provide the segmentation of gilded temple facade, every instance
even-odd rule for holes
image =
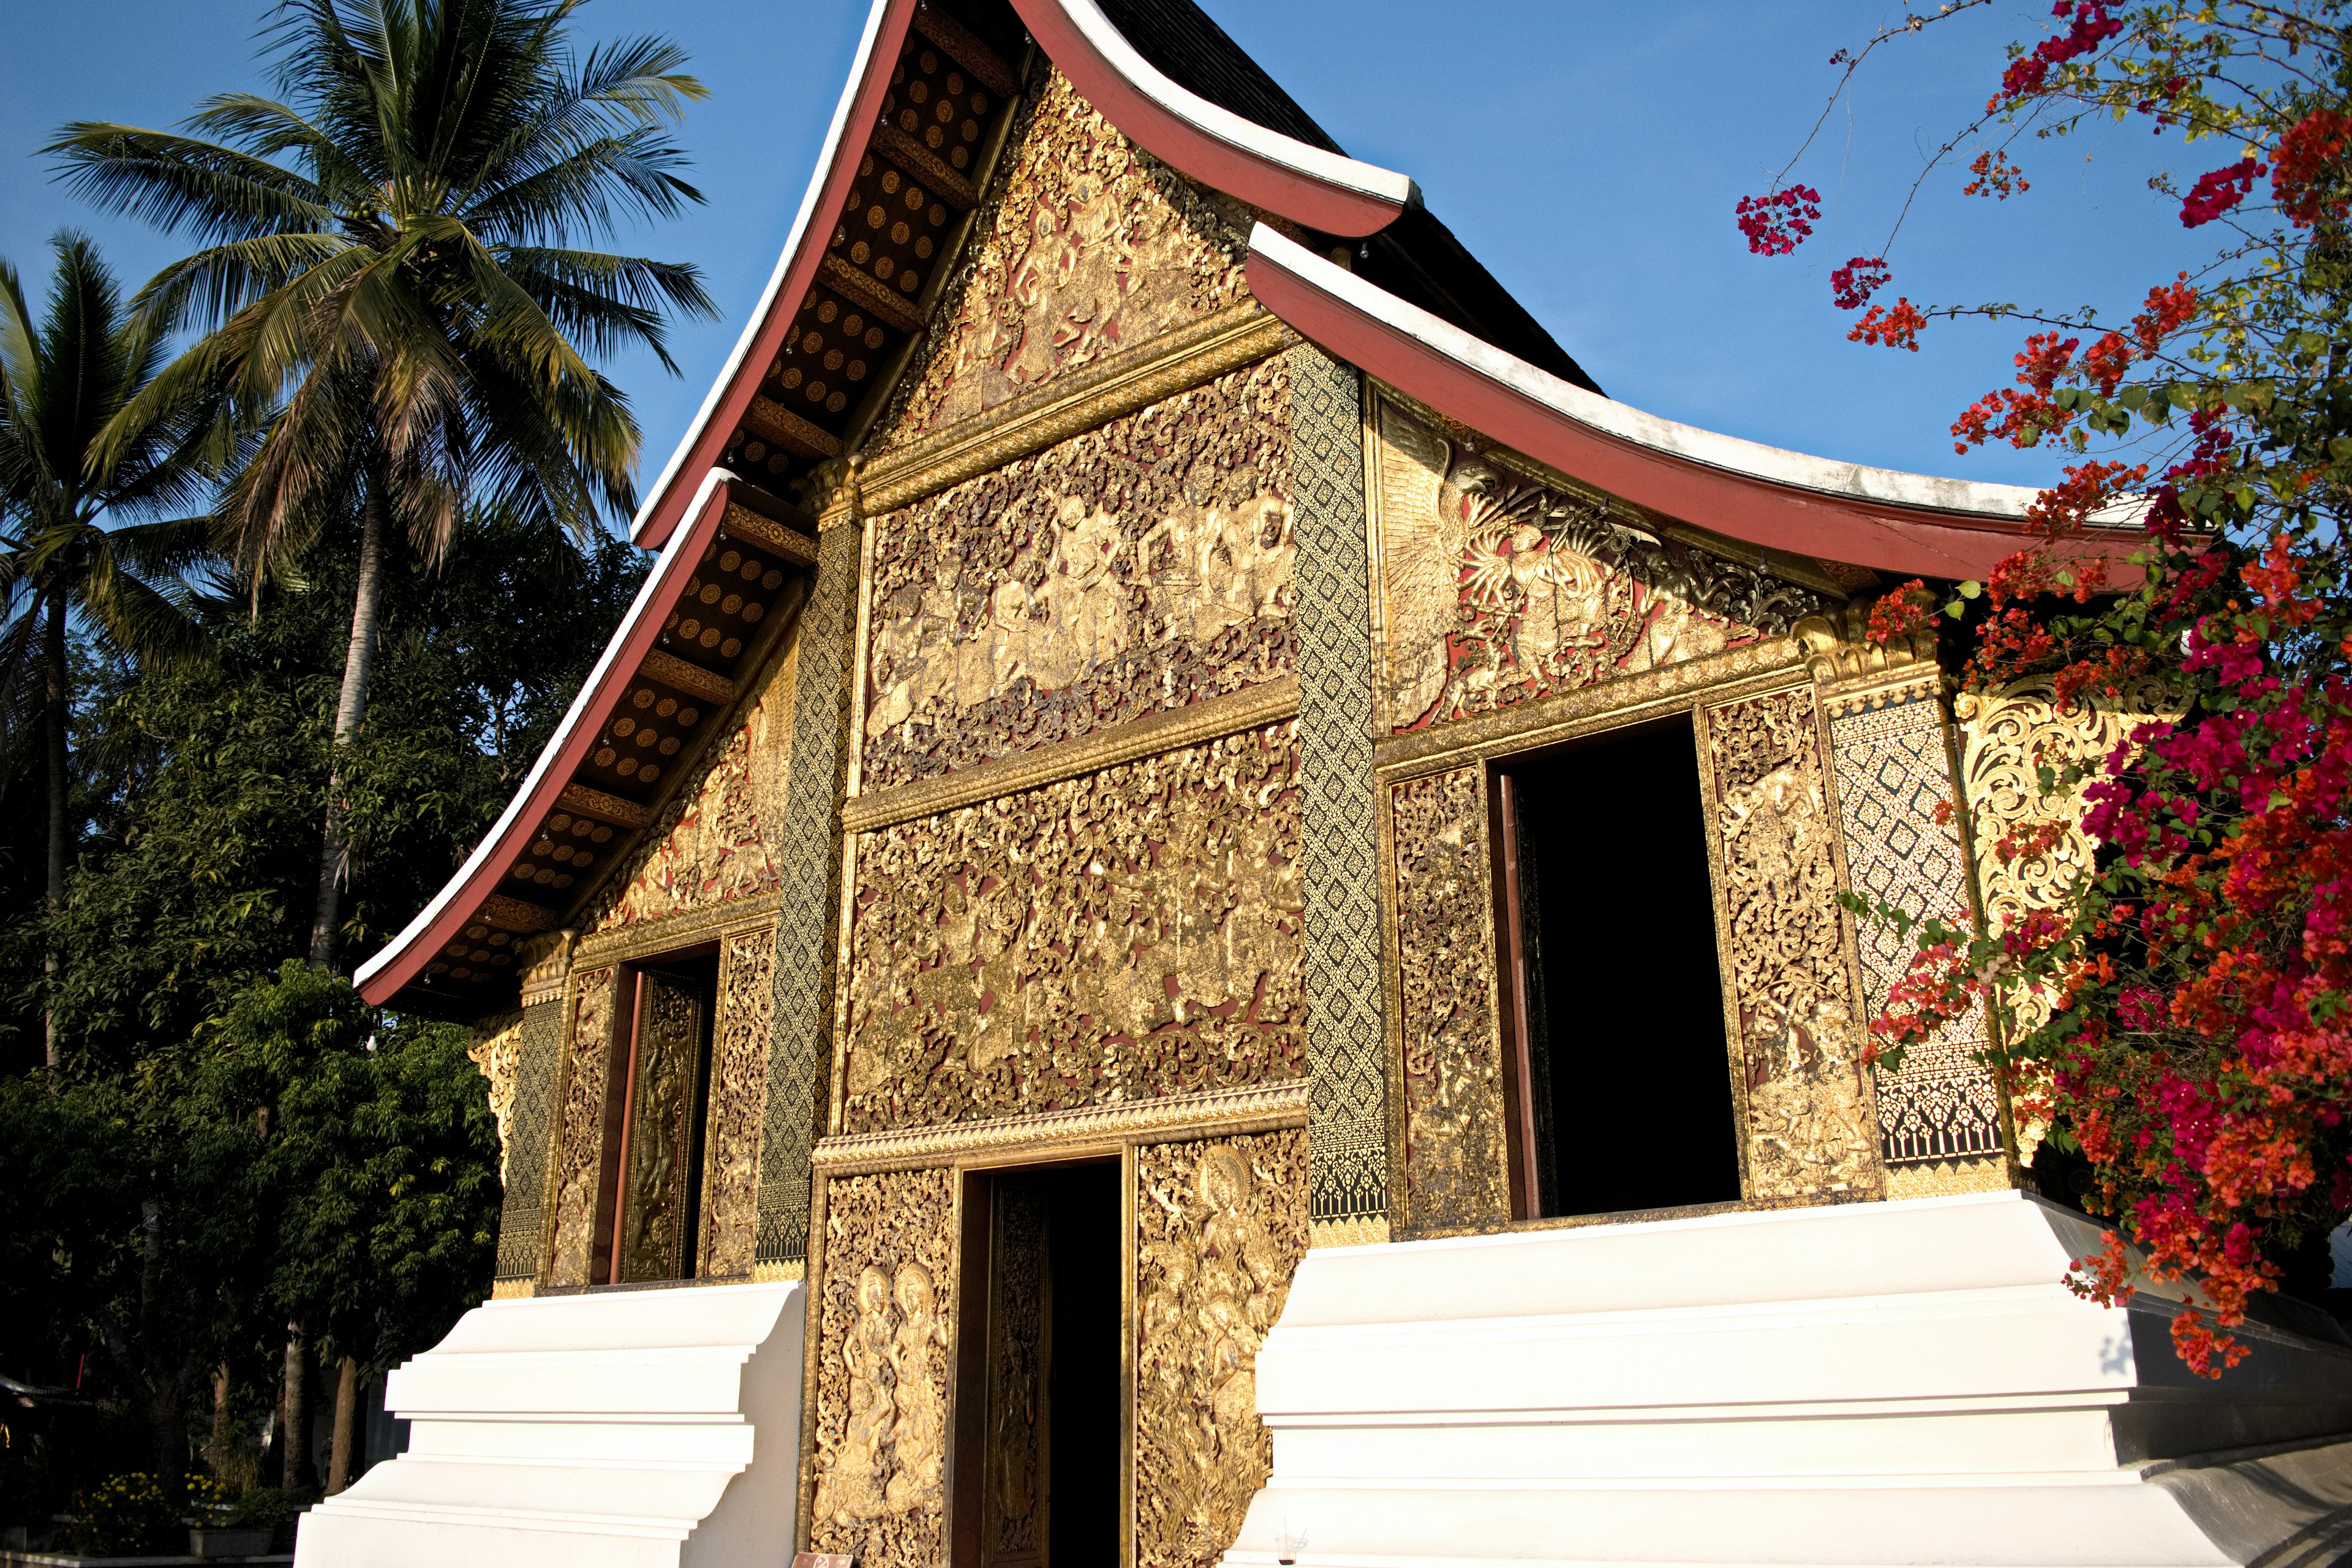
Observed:
[[[305,1524],[305,1566],[455,1555],[650,1563],[838,1554],[868,1568],[1184,1567],[1403,1561],[1429,1548],[1335,1547],[1381,1463],[1312,1448],[1381,1399],[1408,1428],[1511,1429],[1502,1394],[1416,1394],[1411,1374],[1343,1366],[1455,1310],[1402,1308],[1395,1331],[1342,1321],[1365,1302],[1517,1258],[1495,1317],[1697,1310],[1690,1301],[1521,1301],[1527,1279],[1680,1278],[1608,1247],[1748,1247],[1834,1216],[2032,1215],[2031,1142],[1982,1065],[1980,1019],[1874,1072],[1863,1046],[1906,951],[1841,905],[1847,892],[1976,922],[2032,908],[2085,851],[2068,835],[2021,869],[1980,853],[2009,825],[2077,809],[2034,784],[2042,762],[2107,744],[2162,694],[2063,713],[2043,687],[1958,699],[1934,637],[1873,641],[1867,606],[1905,577],[1975,577],[2016,545],[2028,493],[1852,468],[1672,426],[1612,404],[1388,173],[1350,162],[1187,0],[880,0],[803,223],[718,392],[635,528],[658,559],[641,598],[510,811],[442,897],[360,977],[371,1001],[475,1021],[506,1152],[496,1300],[394,1385],[478,1480],[404,1459]],[[1412,1538],[1522,1460],[1489,1458],[1422,1489]],[[1643,1557],[1643,1549],[1574,1546],[1573,1509],[1546,1536],[1440,1555]],[[1686,1432],[1728,1394],[1599,1399],[1685,1410]],[[562,1398],[494,1383],[537,1354]],[[1583,1419],[1561,1394],[1531,1453]],[[593,1452],[602,1480],[541,1495]]]

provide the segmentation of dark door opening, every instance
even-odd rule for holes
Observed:
[[[1122,1496],[1121,1328],[1122,1235],[1118,1164],[1098,1163],[971,1176],[966,1200],[964,1321],[971,1326],[959,1356],[959,1386],[979,1396],[959,1399],[955,1563],[964,1568],[1109,1568],[1119,1557]]]
[[[628,973],[630,1010],[617,1036],[607,1098],[606,1184],[593,1279],[616,1284],[691,1278],[699,1254],[698,1240],[718,961],[715,954],[670,958],[638,967]]]
[[[1517,1050],[1514,1091],[1523,1211],[1533,1215],[1580,1215],[1700,1205],[1740,1198],[1740,1166],[1695,735],[1686,722],[1620,732],[1504,770],[1498,781],[1503,889]]]

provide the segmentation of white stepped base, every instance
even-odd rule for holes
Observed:
[[[1257,1363],[1258,1407],[1275,1434],[1275,1469],[1224,1562],[1231,1568],[1377,1568],[1515,1563],[2141,1565],[2315,1567],[2352,1548],[2352,1443],[2326,1444],[2352,1431],[2352,1347],[2255,1324],[2242,1331],[2254,1354],[2218,1384],[2192,1377],[2169,1348],[2170,1302],[2145,1298],[2114,1311],[2075,1299],[2060,1281],[2070,1259],[2096,1250],[2098,1227],[2035,1198],[2002,1193],[1310,1251]]]
[[[386,1405],[413,1422],[409,1450],[300,1518],[296,1568],[688,1568],[788,1560],[793,1533],[805,1291],[800,1283],[653,1289],[488,1302],[466,1315],[440,1344],[391,1373]]]

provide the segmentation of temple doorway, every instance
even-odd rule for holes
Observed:
[[[1119,1557],[1123,1495],[1122,1335],[1123,1228],[1118,1162],[1093,1163],[969,1174],[965,1203],[963,1323],[958,1384],[957,1406],[955,1568],[1109,1568]]]
[[[629,973],[632,1004],[625,1028],[615,1038],[614,1078],[620,1091],[607,1097],[609,1168],[593,1277],[597,1283],[625,1284],[691,1278],[698,1257],[718,960],[714,952],[677,955],[637,966]]]
[[[1514,992],[1514,1144],[1520,1180],[1516,1206],[1526,1217],[1621,1213],[1734,1201],[1742,1197],[1738,1142],[1696,737],[1685,721],[1619,731],[1503,769],[1496,782],[1503,839],[1499,881]]]

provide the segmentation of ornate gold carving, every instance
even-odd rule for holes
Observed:
[[[1139,342],[1242,299],[1246,227],[1119,133],[1053,71],[1031,106],[1013,164],[978,216],[974,243],[942,305],[946,326],[902,393],[901,429],[930,431],[985,411],[1019,393],[1129,343]]]
[[[579,939],[579,931],[568,929],[516,942],[515,952],[520,966],[520,1005],[525,1008],[560,998],[568,979],[573,953]]]
[[[883,521],[874,552],[862,783],[868,787],[903,784],[1268,679],[1292,668],[1292,562],[1286,368],[1278,359],[1221,380],[929,499]]]
[[[891,510],[1268,357],[1298,342],[1297,333],[1253,300],[1245,300],[1194,322],[1109,354],[975,416],[878,454],[868,474],[867,493],[875,511]]]
[[[620,1278],[625,1281],[677,1279],[692,1217],[687,1201],[691,1132],[695,1118],[705,1007],[694,991],[664,974],[641,973],[635,1037],[635,1080],[631,1090],[627,1170],[624,1180]]]
[[[841,259],[838,255],[827,253],[820,265],[819,279],[824,285],[900,331],[910,333],[919,331],[925,323],[911,303],[860,269]],[[837,441],[833,443],[835,455],[839,449]],[[810,453],[814,456],[834,454]]]
[[[697,1272],[705,1279],[741,1276],[751,1272],[757,1236],[759,1173],[765,1106],[768,1046],[772,1019],[773,927],[730,934],[723,945],[707,1122],[700,1257]]]
[[[1832,718],[1935,693],[1941,675],[1936,661],[1937,632],[1933,626],[1918,629],[1886,643],[1873,642],[1866,634],[1871,604],[1856,601],[1829,614],[1805,616],[1792,630],[1806,651],[1807,668],[1817,686],[1824,689],[1823,710]]]
[[[622,874],[610,879],[581,913],[580,921],[599,934],[699,909],[769,894],[778,887],[776,825],[790,754],[796,648],[788,648],[733,736],[705,757],[702,774],[691,790],[679,790],[660,810],[649,834],[630,851]]]
[[[657,649],[647,652],[638,670],[644,679],[655,680],[712,702],[731,702],[737,693],[734,681]]]
[[[1415,1230],[1499,1224],[1511,1218],[1496,977],[1497,961],[1482,769],[1465,769],[1397,784],[1391,790],[1401,1056],[1404,1224]]]
[[[478,1022],[473,1028],[476,1042],[467,1054],[488,1081],[488,1100],[497,1125],[500,1147],[500,1173],[502,1183],[506,1182],[512,1148],[510,1131],[524,1017],[520,1010]]]
[[[529,1299],[536,1295],[537,1282],[530,1278],[499,1278],[493,1282],[490,1296],[492,1300],[519,1300]]]
[[[553,1184],[552,1240],[548,1278],[552,1286],[578,1286],[589,1284],[602,1164],[607,1067],[612,1046],[614,971],[609,965],[574,974],[572,1026],[566,1047]]]
[[[946,202],[959,210],[970,210],[980,198],[968,181],[922,144],[886,121],[875,124],[870,146],[919,181]]]
[[[564,786],[558,797],[558,805],[575,813],[584,812],[619,826],[634,829],[644,826],[650,819],[650,813],[646,806],[582,784],[572,784]]]
[[[1250,729],[1262,729],[1293,717],[1298,707],[1298,686],[1296,677],[1286,676],[1181,708],[1160,710],[1139,719],[946,774],[859,795],[844,804],[843,823],[845,831],[864,832],[1097,772],[1120,763]]]
[[[500,928],[518,932],[538,932],[552,927],[557,919],[555,910],[502,895],[491,895],[479,906],[478,918]]]
[[[1048,1210],[1044,1194],[1034,1182],[1008,1176],[995,1181],[991,1206],[985,1406],[987,1443],[982,1500],[981,1568],[1036,1568],[1051,1500],[1039,1483],[1045,1475],[1045,1426],[1048,1348],[1044,1310],[1048,1282]]]
[[[963,26],[932,4],[919,4],[912,19],[912,26],[945,51],[1001,99],[1014,95],[1019,84],[1004,61]]]
[[[936,1164],[1014,1152],[1042,1159],[1172,1136],[1196,1138],[1304,1125],[1308,1119],[1308,1085],[1296,1081],[1159,1097],[911,1130],[828,1137],[818,1142],[812,1159],[818,1169],[866,1170]]]
[[[1444,436],[1385,400],[1380,407],[1377,472],[1388,728],[1406,731],[1785,635],[1793,620],[1820,605],[1821,596],[1741,563],[1720,559],[1666,534],[1602,495],[1537,483],[1514,468]]]
[[[1753,698],[1706,709],[1707,792],[1725,962],[1737,997],[1735,1050],[1742,1065],[1748,1198],[1876,1197],[1882,1189],[1874,1115],[1861,1064],[1860,1012],[1837,899],[1839,879],[1813,695],[1808,689]]]
[[[1312,1221],[1310,1247],[1326,1247],[1368,1245],[1385,1245],[1392,1239],[1389,1216],[1384,1214]]]
[[[2113,697],[2085,693],[2065,712],[2058,710],[2050,678],[2032,676],[1985,693],[1963,692],[1955,701],[1962,735],[1961,775],[1986,927],[1995,933],[2012,928],[2030,914],[2059,906],[2068,888],[2092,866],[2093,847],[2079,827],[2089,805],[2077,789],[2045,798],[2041,792],[2040,769],[2105,758],[2142,722],[2176,717],[2182,710],[2159,679],[2144,676]],[[1996,849],[2001,838],[2019,827],[2056,823],[2063,831],[2047,851],[2004,861]],[[2053,998],[2031,992],[2015,1000],[2015,1027],[2022,1034],[2048,1022]]]
[[[772,520],[731,500],[725,510],[722,533],[751,541],[781,558],[804,567],[815,563],[816,543],[807,534]]]
[[[742,421],[744,427],[772,443],[807,458],[823,459],[839,457],[842,448],[839,439],[774,400],[763,395],[754,395],[745,411]],[[827,256],[825,262],[838,266],[834,258]]]
[[[1299,849],[1294,724],[1283,724],[1174,752],[862,838],[850,926],[845,1068],[837,1129],[849,1133],[947,1122],[1292,1078],[1304,1068],[1298,1000]]]
[[[957,1277],[952,1228],[956,1209],[952,1173],[931,1170],[835,1178],[826,1188],[824,1269],[818,1305],[814,1472],[816,1484],[809,1541],[813,1550],[849,1552],[871,1568],[929,1568],[944,1561],[943,1474],[949,1368],[954,1342],[950,1288]]]
[[[1270,1473],[1273,1443],[1255,1409],[1255,1359],[1265,1335],[1279,1317],[1293,1274],[1308,1244],[1307,1133],[1294,1130],[1233,1139],[1147,1146],[1137,1151],[1135,1507],[1137,1568],[1210,1568],[1234,1541],[1250,1500]]]

